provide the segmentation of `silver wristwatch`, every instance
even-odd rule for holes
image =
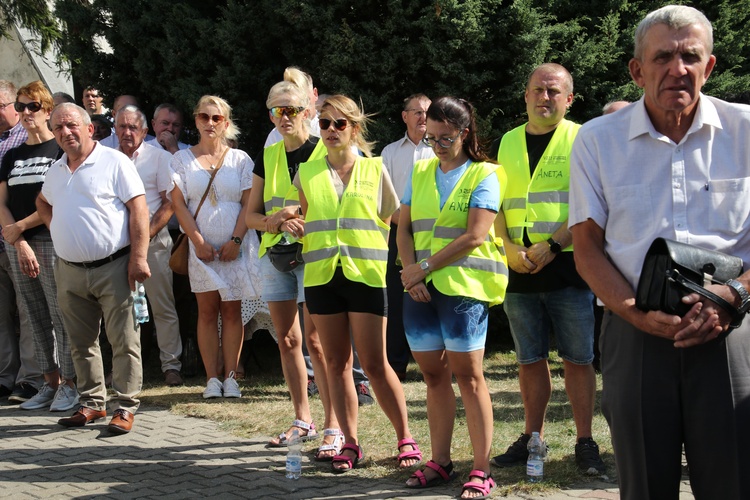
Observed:
[[[429,275],[430,273],[430,268],[429,264],[426,259],[421,261],[420,260],[419,266],[420,264],[420,268],[424,271],[426,275]]]
[[[740,314],[746,314],[750,308],[750,294],[744,286],[738,281],[734,279],[731,279],[724,283],[729,286],[735,290],[738,294],[741,301],[739,306],[737,309]]]

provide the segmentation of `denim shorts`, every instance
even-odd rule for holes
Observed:
[[[443,295],[431,282],[426,285],[432,301],[426,303],[414,301],[409,294],[404,292],[403,319],[407,340],[412,351],[419,352],[440,351],[445,350],[453,352],[471,352],[485,348],[488,320],[488,303],[469,297]]]
[[[266,302],[274,302],[296,300],[298,304],[305,302],[303,280],[304,264],[301,264],[293,270],[289,272],[283,272],[279,271],[273,266],[267,253],[260,258],[260,268],[262,279],[262,300]]]
[[[504,302],[504,309],[508,318],[519,364],[530,364],[548,358],[550,334],[554,331],[559,355],[566,361],[579,365],[586,365],[593,362],[594,325],[593,294],[590,290],[570,287],[542,293],[507,293]]]

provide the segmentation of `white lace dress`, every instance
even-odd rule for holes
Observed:
[[[197,226],[204,239],[217,249],[230,240],[241,209],[241,192],[251,188],[254,163],[244,151],[230,148],[225,158],[223,165],[217,173],[210,191],[197,217]],[[240,255],[235,261],[223,262],[216,260],[207,263],[197,259],[192,240],[189,244],[189,277],[192,291],[197,293],[217,290],[223,301],[246,300],[258,299],[261,290],[258,254],[258,240],[256,232],[249,230],[244,236]],[[209,182],[211,173],[203,168],[189,149],[177,151],[172,160],[173,177],[175,188],[179,188],[187,202],[190,212],[194,214]],[[251,318],[242,318],[246,323]]]

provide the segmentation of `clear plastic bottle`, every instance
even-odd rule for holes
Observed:
[[[533,432],[531,438],[528,443],[528,447],[529,455],[527,461],[527,475],[528,481],[534,483],[541,482],[543,479],[544,463],[546,456],[546,446],[540,437],[539,432]]]
[[[279,244],[284,245],[289,245],[295,243],[299,241],[299,238],[298,238],[292,234],[286,231],[284,231],[281,238],[279,242]]]
[[[136,281],[135,284],[135,291],[132,292],[136,321],[139,323],[145,323],[149,321],[149,315],[145,292],[145,288],[143,284]]]
[[[286,478],[289,479],[298,480],[301,475],[301,464],[302,456],[301,454],[302,442],[299,436],[299,431],[294,428],[292,435],[288,441],[288,452],[286,458]]]

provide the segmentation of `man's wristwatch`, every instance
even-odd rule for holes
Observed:
[[[547,241],[549,245],[550,250],[553,254],[557,254],[561,252],[562,250],[561,244],[550,237]]]
[[[429,275],[431,271],[430,272],[430,268],[429,264],[426,259],[425,259],[419,262],[420,267],[425,273],[425,275]]]
[[[232,236],[231,241],[235,243],[237,245],[241,245],[243,240],[240,237],[236,236]]]
[[[750,294],[740,282],[734,279],[731,279],[724,283],[729,286],[735,290],[738,294],[741,301],[739,306],[737,309],[739,313],[743,315],[750,310]]]

